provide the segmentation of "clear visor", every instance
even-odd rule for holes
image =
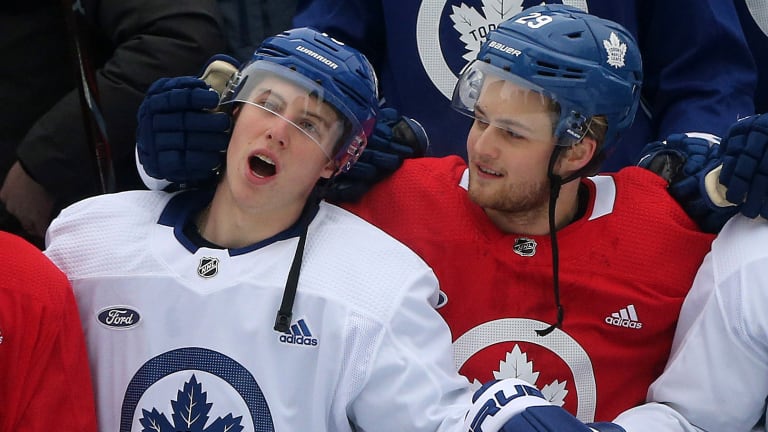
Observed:
[[[481,61],[474,61],[465,67],[454,89],[451,104],[455,110],[479,122],[487,124],[519,136],[538,141],[552,140],[555,135],[555,129],[560,117],[560,106],[556,100],[546,95],[540,87],[518,76]],[[564,144],[558,139],[558,144]]]
[[[265,61],[257,61],[245,67],[230,85],[231,91],[224,92],[220,105],[238,102],[254,106],[262,110],[267,114],[278,118],[286,122],[295,137],[310,140],[316,144],[330,160],[334,160],[334,155],[340,143],[344,143],[360,132],[362,128],[353,116],[348,115],[344,106],[332,97],[326,98],[327,92],[319,85],[295,71],[277,64]]]

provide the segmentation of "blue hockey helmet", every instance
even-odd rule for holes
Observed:
[[[461,112],[474,118],[474,109],[484,82],[489,77],[507,81],[545,96],[555,102],[560,114],[555,123],[554,132],[558,145],[570,145],[578,141],[588,132],[590,119],[599,115],[605,116],[608,125],[602,149],[615,142],[619,134],[631,125],[639,104],[642,70],[641,56],[636,42],[631,34],[619,24],[599,18],[572,7],[556,4],[550,4],[529,8],[503,22],[488,35],[475,60],[465,67],[454,90],[452,106]]]
[[[337,164],[337,174],[348,170],[363,150],[374,127],[378,110],[378,82],[372,66],[363,54],[325,34],[309,28],[296,28],[265,39],[254,53],[252,59],[237,72],[221,100],[221,104],[236,102],[252,103],[251,94],[258,82],[266,76],[275,76],[301,87],[314,98],[332,106],[343,121],[343,131],[332,154],[325,153]]]

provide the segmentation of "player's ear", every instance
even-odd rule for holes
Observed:
[[[570,146],[563,154],[560,160],[560,164],[561,172],[565,173],[578,171],[587,165],[593,158],[597,149],[597,141],[593,138],[586,136],[576,143]]]
[[[328,161],[328,162],[323,168],[321,172],[321,178],[327,179],[331,178],[333,174],[336,170],[336,165],[334,161]]]

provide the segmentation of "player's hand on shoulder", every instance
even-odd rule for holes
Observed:
[[[490,381],[477,390],[473,397],[473,404],[465,420],[465,429],[470,432],[624,432],[623,428],[612,423],[597,423],[585,424],[562,408],[551,404],[538,389],[526,382],[515,378]]]
[[[227,112],[214,111],[219,103],[219,93],[223,88],[222,82],[228,73],[237,69],[238,62],[229,56],[217,55],[209,60],[200,77],[187,76],[171,78],[161,78],[151,85],[138,111],[137,144],[137,156],[141,166],[147,175],[174,183],[189,184],[200,184],[214,179],[223,162],[230,135],[231,117]],[[222,88],[213,89],[209,83],[215,86]]]
[[[738,212],[738,208],[724,202],[721,197],[722,191],[707,188],[721,163],[720,137],[704,133],[671,134],[666,140],[653,142],[644,148],[638,165],[654,172],[669,182],[669,192],[693,220],[697,222],[703,231],[714,233],[718,232],[729,218]]]
[[[768,113],[748,117],[736,122],[727,132],[721,143],[722,161],[722,169],[718,177],[719,183],[726,189],[725,198],[729,202],[740,206],[740,212],[751,219],[760,216],[768,219]]]
[[[405,159],[424,157],[429,145],[429,140],[425,130],[416,120],[402,115],[396,110],[392,108],[384,108],[380,110],[374,130],[365,148],[357,162],[351,167],[349,171],[336,177],[326,196],[329,200],[336,202],[354,202],[359,200],[371,187],[397,170],[403,163]]]

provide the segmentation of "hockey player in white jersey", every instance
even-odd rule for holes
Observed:
[[[763,144],[768,136],[768,113],[742,120],[732,127],[724,144],[743,151],[735,164],[741,172],[728,191],[728,201],[743,202],[750,210],[730,219],[716,238],[698,273],[682,308],[669,360],[664,372],[650,387],[646,404],[622,414],[615,420],[629,432],[653,431],[658,432],[745,432],[766,430],[766,403],[768,397],[768,276],[768,226],[765,219],[768,215],[768,199],[764,198],[768,185],[765,180],[768,175],[768,155]],[[763,180],[747,186],[751,178]],[[759,214],[765,218],[750,219]]]
[[[311,29],[295,29],[266,40],[232,82],[221,104],[233,110],[234,127],[220,181],[212,187],[171,194],[158,191],[135,191],[89,198],[64,210],[48,229],[46,254],[67,274],[73,285],[86,334],[96,389],[100,431],[460,431],[471,402],[467,381],[455,372],[449,330],[434,308],[438,294],[436,277],[426,264],[403,245],[352,214],[317,198],[323,183],[350,166],[364,146],[375,120],[377,103],[376,78],[363,55]]]
[[[768,396],[768,277],[768,224],[763,220],[737,215],[728,222],[713,243],[711,252],[705,259],[682,309],[671,356],[664,373],[652,384],[648,395],[651,402],[622,414],[614,421],[630,432],[652,431],[657,432],[747,432],[765,429],[766,400]]]

